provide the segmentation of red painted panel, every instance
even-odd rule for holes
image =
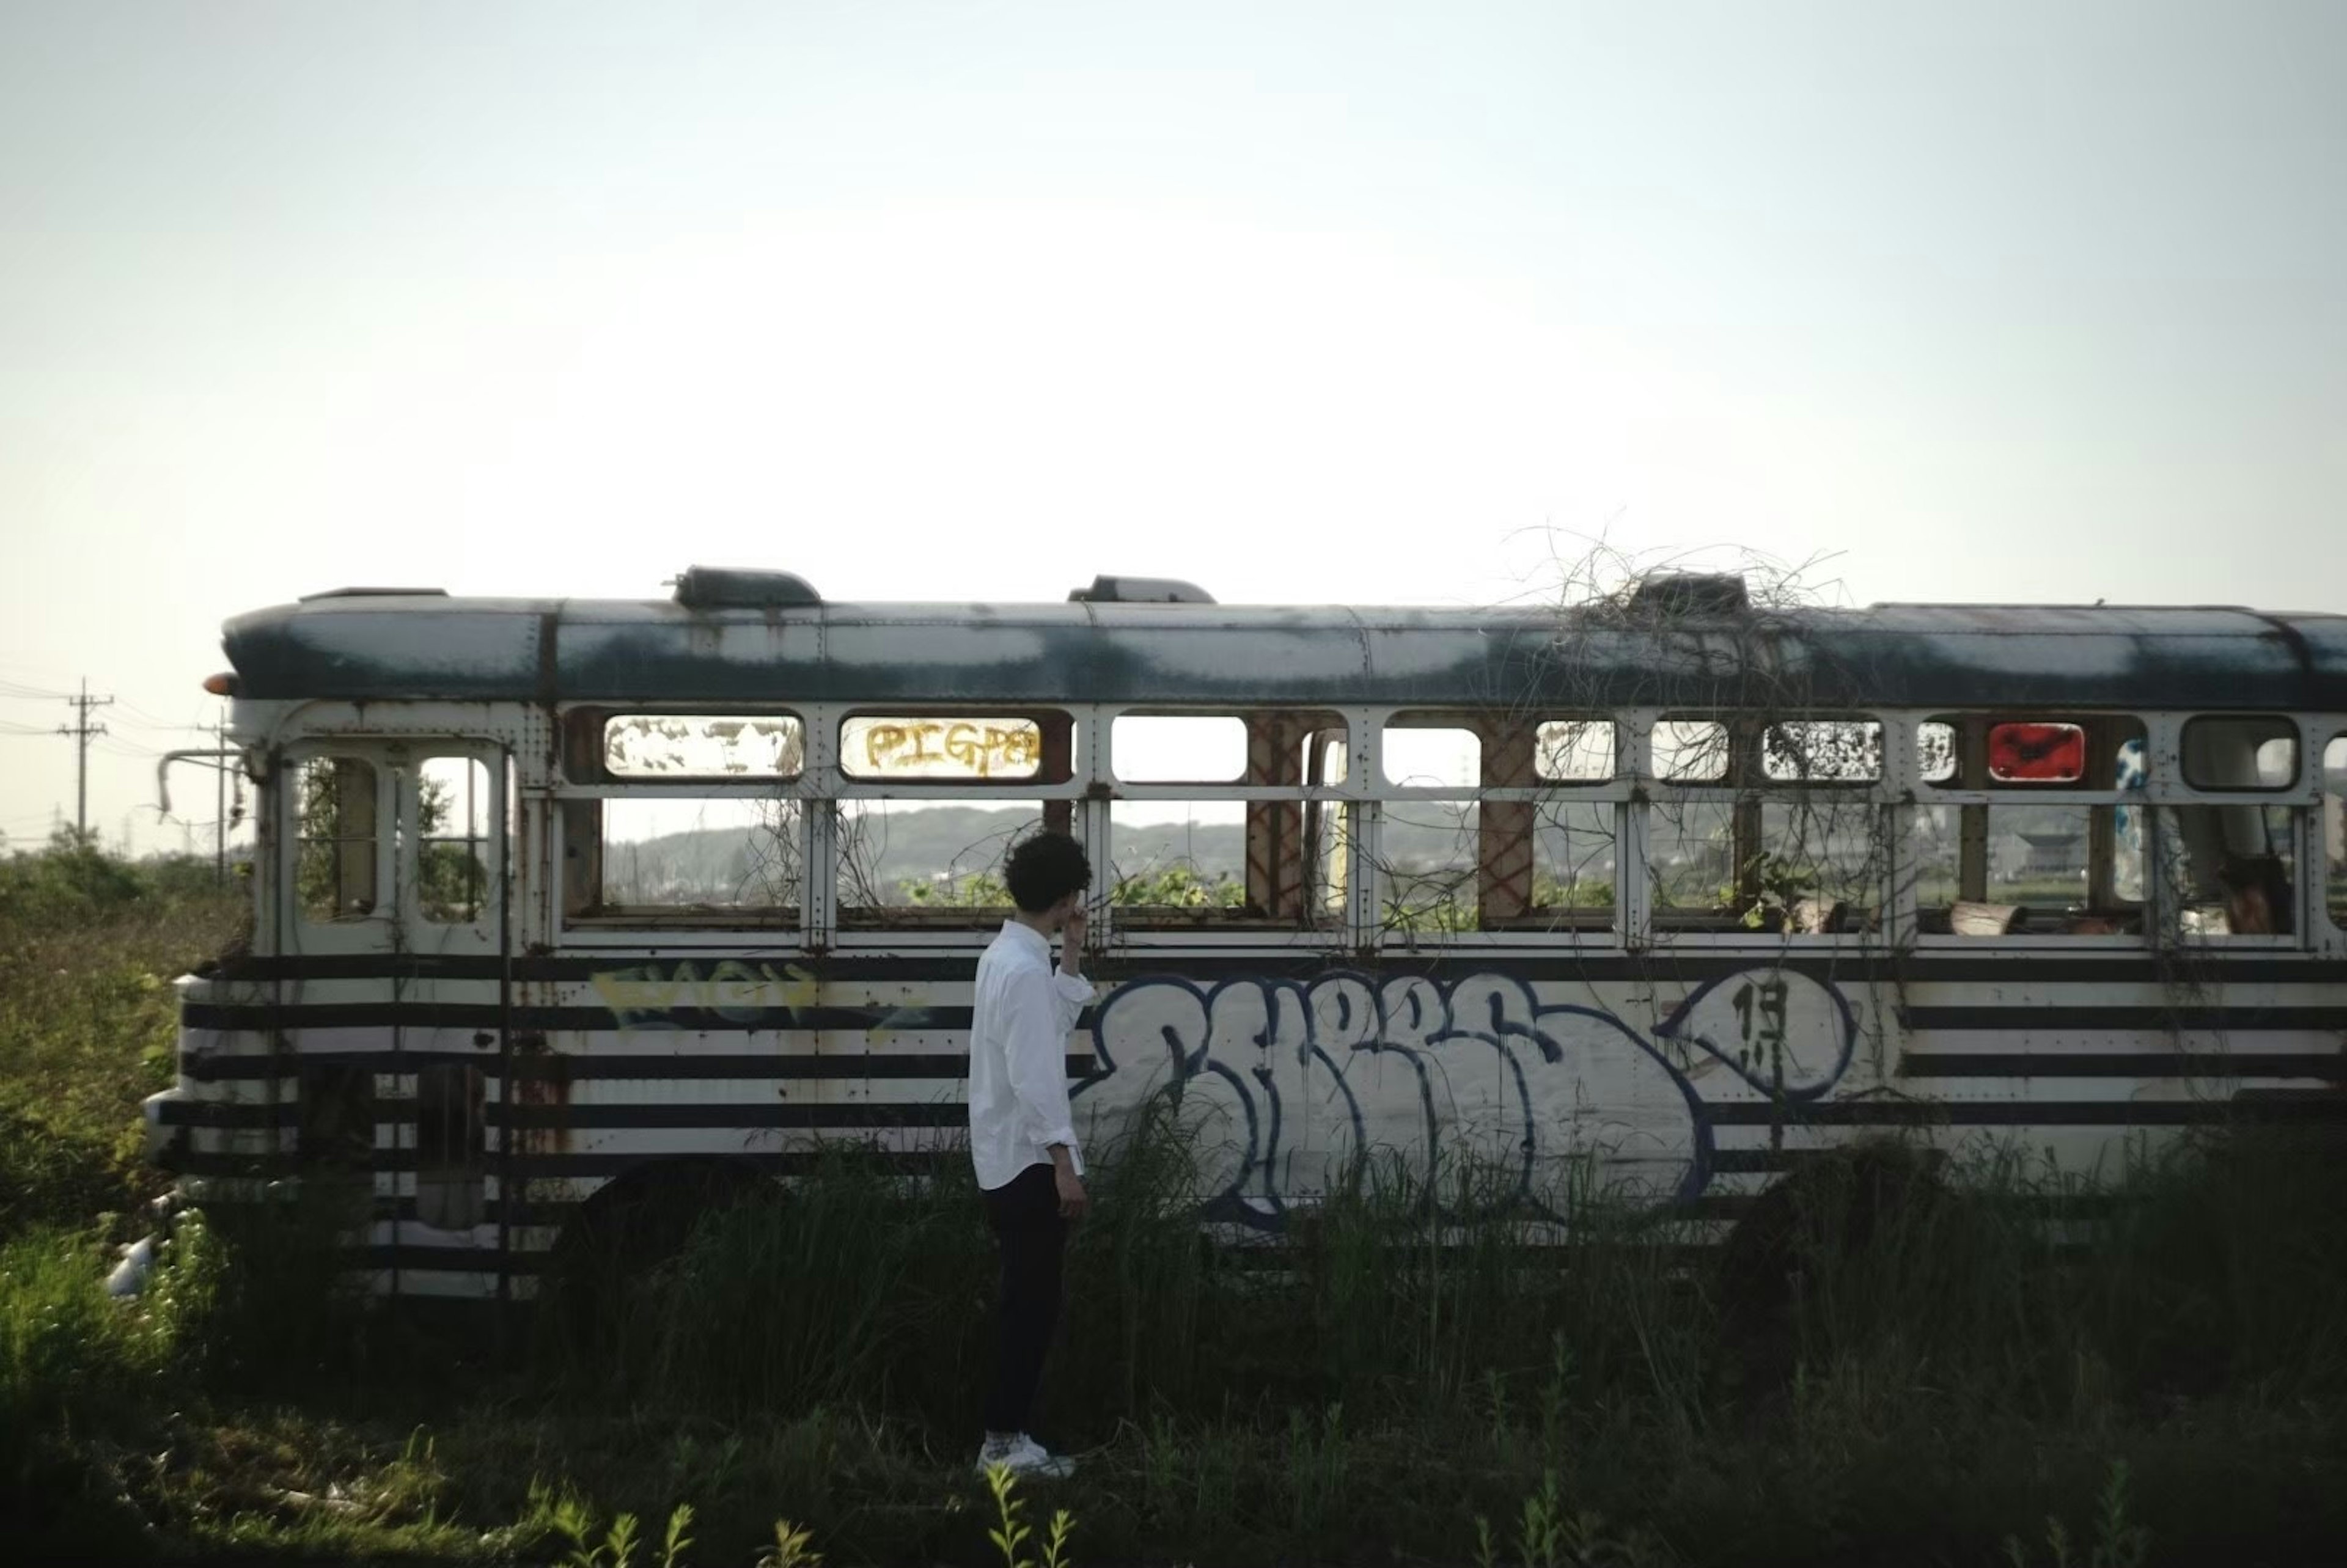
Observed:
[[[2085,775],[2086,746],[2083,730],[2075,724],[2042,723],[2008,723],[1991,726],[1988,735],[1988,766],[1993,782],[2075,783]]]

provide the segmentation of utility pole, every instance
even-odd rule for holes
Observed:
[[[213,728],[220,761],[216,770],[216,804],[215,825],[216,847],[216,885],[224,887],[227,884],[225,845],[227,827],[227,805],[229,754],[225,743],[223,722],[217,719]]]
[[[82,680],[80,696],[65,699],[77,709],[77,723],[72,726],[60,726],[57,733],[77,739],[77,838],[87,843],[87,760],[89,743],[92,738],[108,733],[105,726],[90,724],[89,715],[92,709],[114,704],[115,698],[92,699],[87,692],[87,677]]]

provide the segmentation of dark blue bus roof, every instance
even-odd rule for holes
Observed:
[[[223,641],[244,699],[365,701],[425,699],[661,705],[1112,703],[1199,707],[1388,704],[1562,711],[1630,706],[1872,708],[2248,709],[2347,712],[2347,616],[2215,608],[1892,604],[1864,609],[1711,611],[1664,619],[1615,610],[1234,606],[1207,603],[815,603],[698,609],[664,601],[468,599],[396,590],[362,590],[250,612],[227,623]]]

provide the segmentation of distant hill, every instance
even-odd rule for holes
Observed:
[[[778,902],[794,879],[783,843],[767,829],[716,828],[671,834],[607,847],[606,888],[618,903],[674,902],[688,898],[722,902]],[[1040,820],[1031,809],[939,806],[866,817],[859,862],[873,891],[891,895],[903,884],[980,873],[997,874],[1009,845]],[[1244,826],[1236,822],[1118,824],[1114,866],[1119,876],[1141,876],[1177,866],[1190,866],[1210,878],[1219,872],[1238,876],[1244,861]],[[1471,835],[1459,825],[1455,808],[1441,802],[1389,805],[1384,834],[1384,858],[1398,870],[1423,869],[1472,861]]]

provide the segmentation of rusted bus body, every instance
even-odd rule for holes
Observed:
[[[745,580],[737,603],[577,604],[377,594],[328,598],[231,622],[236,737],[262,788],[254,948],[184,981],[181,1081],[149,1106],[159,1157],[217,1202],[256,1195],[270,1180],[345,1181],[372,1205],[354,1258],[386,1293],[528,1296],[565,1222],[608,1187],[690,1161],[785,1174],[825,1139],[880,1144],[913,1163],[958,1154],[971,970],[999,914],[856,886],[855,827],[916,806],[1014,805],[1092,849],[1096,998],[1068,1046],[1078,1118],[1103,1131],[1179,1081],[1214,1222],[1271,1233],[1361,1157],[1472,1158],[1535,1214],[1576,1187],[1722,1215],[1816,1151],[1877,1129],[1944,1147],[2009,1139],[2077,1173],[2116,1168],[2127,1143],[2242,1114],[2329,1120],[2347,1073],[2347,955],[2334,823],[2347,721],[2347,621],[2233,611],[1932,607],[1763,616],[1729,604],[1666,619],[1099,602],[1025,607],[832,605]],[[773,897],[712,905],[621,899],[613,817],[690,798],[767,811]],[[1119,855],[1175,803],[1229,815],[1229,904],[1133,904]],[[1143,757],[1121,721],[1226,720],[1232,760],[1211,780]],[[1830,810],[1847,886],[1802,887],[1773,833]],[[696,762],[629,752],[715,716],[724,735]],[[1406,860],[1430,816],[1454,833],[1450,881]],[[1590,851],[1563,883],[1547,834],[1566,820]],[[1445,774],[1396,764],[1455,743],[1472,753]],[[2289,740],[2288,778],[2259,762]]]

